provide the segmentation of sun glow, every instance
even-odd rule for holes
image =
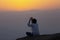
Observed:
[[[0,0],[0,10],[25,10],[38,9],[42,10],[45,9],[43,10],[47,9],[51,9],[54,8],[52,9],[56,8],[60,8],[60,0]]]

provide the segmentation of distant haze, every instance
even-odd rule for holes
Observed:
[[[37,10],[33,10],[21,12],[16,12],[18,11],[14,12],[13,11],[7,12],[0,12],[0,40],[16,40],[14,39],[26,36],[25,32],[26,33],[27,32],[31,32],[31,28],[27,26],[27,23],[29,19],[31,16],[36,18],[38,21],[40,34],[47,34],[56,33],[60,32],[60,10],[59,9],[57,10],[47,10],[43,11]]]

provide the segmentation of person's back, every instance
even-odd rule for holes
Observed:
[[[33,35],[39,35],[39,31],[38,24],[34,24],[34,23],[30,25],[32,25],[31,28],[32,26],[32,31]]]
[[[32,34],[35,35],[39,35],[39,30],[37,22],[38,21],[34,18],[35,19],[31,18],[30,19],[28,23],[28,26],[31,27],[32,27]]]

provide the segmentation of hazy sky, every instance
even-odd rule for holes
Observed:
[[[26,10],[30,10],[35,9],[44,10],[49,9],[47,10],[54,9],[60,9],[60,0],[0,0],[0,10],[5,10],[3,11],[7,10],[6,11],[8,10],[13,11],[18,11],[21,10],[19,11]]]

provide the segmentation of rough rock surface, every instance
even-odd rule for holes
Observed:
[[[34,36],[30,37],[28,36],[21,38],[15,39],[18,40],[60,40],[60,33],[55,33],[57,34],[52,34],[42,35]]]

